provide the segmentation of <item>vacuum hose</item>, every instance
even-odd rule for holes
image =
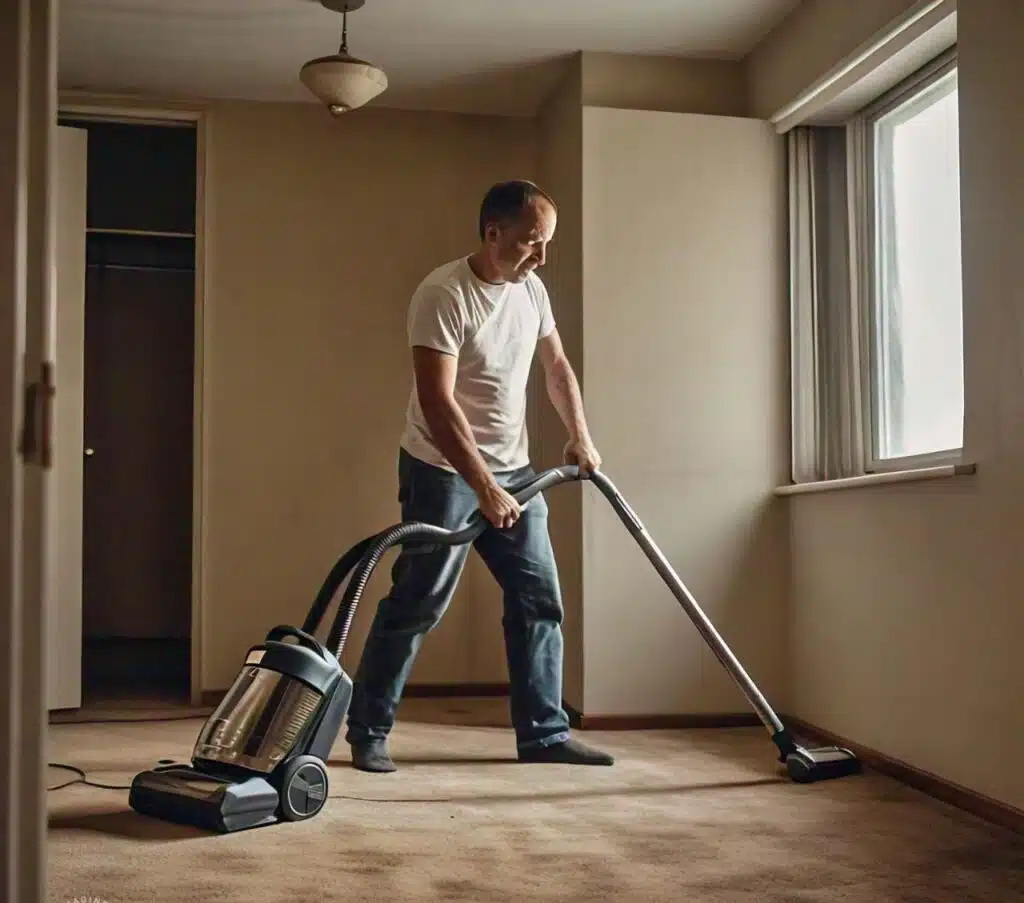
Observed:
[[[302,630],[309,635],[315,634],[326,611],[337,591],[349,573],[363,556],[376,538],[376,536],[371,536],[358,543],[350,549],[335,563],[320,589],[302,626]]]
[[[452,530],[421,522],[405,522],[382,531],[351,550],[333,569],[332,574],[352,568],[345,563],[358,547],[363,550],[342,598],[326,645],[340,660],[357,606],[368,580],[383,554],[393,546],[413,541],[432,541],[447,545],[459,545],[472,542],[487,529],[489,523],[478,509],[463,528]],[[545,471],[516,487],[506,488],[521,507],[538,493],[561,483],[581,479],[579,468],[573,464]],[[333,587],[326,595],[327,583],[320,596],[328,601],[334,593]]]

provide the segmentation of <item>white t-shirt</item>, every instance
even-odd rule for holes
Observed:
[[[465,256],[437,268],[426,277],[414,293],[407,317],[408,346],[425,346],[458,357],[454,396],[469,422],[481,456],[494,473],[518,468],[530,463],[526,420],[527,384],[538,340],[546,337],[556,328],[544,282],[533,272],[523,283],[490,284],[476,277]],[[448,470],[455,470],[433,442],[419,403],[415,381],[409,399],[401,444],[412,456]]]

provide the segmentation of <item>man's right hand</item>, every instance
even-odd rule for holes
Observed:
[[[510,528],[519,520],[521,509],[519,504],[512,495],[495,483],[489,483],[477,490],[477,495],[481,512],[492,525],[500,529]]]

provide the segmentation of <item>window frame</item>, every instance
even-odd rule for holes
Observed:
[[[862,343],[862,386],[864,471],[869,474],[961,463],[963,458],[963,440],[959,447],[917,455],[888,458],[879,457],[881,438],[877,415],[884,386],[880,385],[880,334],[888,328],[885,320],[896,315],[881,289],[885,274],[882,270],[881,240],[876,227],[876,217],[880,208],[880,195],[884,189],[876,177],[876,127],[880,120],[901,107],[906,108],[908,118],[929,100],[939,83],[958,71],[957,48],[953,47],[932,60],[860,111],[850,125],[862,133],[864,190],[857,213],[862,223],[866,246],[862,249],[864,264],[864,289],[860,294],[860,316],[865,339]]]

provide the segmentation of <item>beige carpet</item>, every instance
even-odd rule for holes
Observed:
[[[309,821],[217,837],[143,818],[128,809],[126,792],[75,786],[50,793],[49,900],[59,902],[85,899],[107,903],[257,903],[341,901],[527,901],[695,901],[762,903],[817,901],[996,903],[1024,900],[1024,838],[988,825],[874,773],[808,786],[793,785],[776,772],[769,740],[760,729],[586,733],[586,737],[619,757],[612,769],[515,764],[503,700],[411,701],[404,704],[392,749],[401,771],[382,776],[359,773],[348,767],[348,747],[339,741],[331,770],[331,799],[320,815]],[[187,759],[201,720],[162,723],[62,724],[51,727],[51,759],[84,768],[97,782],[123,783],[161,758]],[[51,785],[73,776],[51,769]]]

